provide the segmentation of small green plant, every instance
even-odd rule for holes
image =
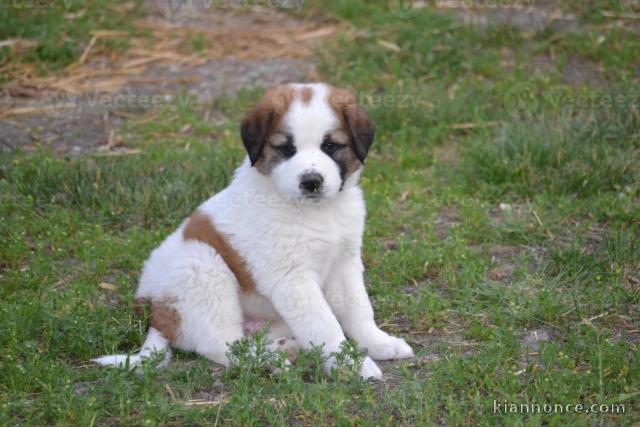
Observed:
[[[358,349],[357,343],[352,339],[347,339],[340,345],[340,351],[331,356],[336,359],[336,366],[332,368],[331,377],[338,382],[357,380],[361,379],[359,375],[366,353]]]
[[[229,353],[230,365],[227,374],[232,377],[244,377],[248,375],[267,375],[274,372],[279,372],[286,368],[288,364],[287,357],[287,352],[273,349],[272,343],[268,341],[268,326],[265,325],[262,330],[254,332],[253,334],[235,342],[230,346]]]

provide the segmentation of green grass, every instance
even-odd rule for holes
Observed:
[[[602,113],[598,111],[579,117],[563,116],[515,123],[504,126],[497,135],[493,134],[468,146],[465,153],[468,178],[467,186],[473,191],[478,184],[491,186],[497,193],[512,192],[524,197],[531,197],[542,191],[557,194],[569,194],[584,198],[628,188],[633,192],[640,179],[640,139],[638,110],[626,108],[621,111]],[[494,137],[494,144],[486,144],[487,139]]]
[[[126,2],[122,0],[111,2],[106,8],[103,2],[96,0],[81,1],[75,0],[48,0],[42,1],[20,0],[2,0],[0,6],[0,40],[11,39],[21,39],[35,41],[35,46],[22,50],[17,50],[11,46],[0,48],[0,66],[27,64],[35,66],[35,73],[44,74],[60,69],[76,61],[83,52],[92,36],[91,30],[122,30],[133,31],[132,21],[141,14],[141,1]],[[126,39],[121,38],[111,39],[99,39],[95,48],[123,49],[127,47]],[[0,82],[6,80],[4,75]],[[23,75],[17,71],[18,76]]]
[[[302,353],[293,368],[277,375],[246,355],[251,342],[240,342],[234,349],[243,369],[222,370],[194,354],[179,352],[166,370],[147,364],[141,373],[99,368],[88,363],[89,358],[112,352],[131,352],[143,342],[147,322],[135,314],[132,300],[140,268],[150,251],[205,198],[224,187],[244,154],[237,134],[238,120],[260,94],[247,90],[237,99],[219,99],[212,105],[225,119],[218,126],[204,121],[202,107],[188,104],[166,109],[153,121],[143,125],[130,124],[122,136],[141,153],[115,157],[93,156],[59,158],[43,149],[32,155],[15,151],[0,158],[0,368],[0,425],[200,424],[222,422],[229,424],[498,425],[634,425],[640,421],[640,129],[638,82],[629,71],[637,65],[628,53],[638,41],[608,26],[581,2],[567,6],[588,21],[589,29],[566,34],[549,30],[534,34],[505,27],[471,28],[451,14],[425,8],[409,19],[398,19],[383,2],[322,2],[327,12],[367,30],[343,34],[318,52],[321,75],[332,83],[355,88],[378,126],[379,133],[362,178],[369,212],[364,245],[367,284],[382,328],[406,337],[418,352],[415,360],[383,364],[387,383],[360,382],[347,367],[334,381],[323,376],[319,352]],[[601,63],[607,79],[599,88],[563,82],[560,73],[539,71],[535,57],[553,52],[560,64],[568,58]],[[625,404],[625,414],[551,414],[493,413],[494,403]],[[587,43],[593,32],[606,34],[612,48],[595,49]],[[186,406],[188,399],[222,401],[222,405]],[[179,137],[173,136],[188,122],[192,130]],[[380,40],[398,45],[400,51],[392,50]],[[546,339],[532,343],[533,331]],[[349,347],[344,354],[358,359]],[[612,105],[606,99],[622,96]]]

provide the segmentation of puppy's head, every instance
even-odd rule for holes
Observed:
[[[348,90],[335,88],[322,84],[307,85],[291,84],[270,88],[257,106],[243,122],[241,128],[242,139],[252,165],[261,173],[274,181],[280,192],[287,196],[305,198],[317,201],[330,198],[355,182],[374,138],[375,128],[365,113],[357,104],[356,97]]]

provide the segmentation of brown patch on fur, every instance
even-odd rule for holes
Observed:
[[[313,97],[314,93],[311,87],[303,87],[300,93],[302,101],[305,104],[309,104],[311,100]]]
[[[251,293],[255,292],[255,284],[253,278],[249,272],[245,261],[235,250],[229,243],[227,238],[215,228],[211,218],[200,212],[196,211],[191,216],[183,232],[183,238],[186,240],[195,240],[206,244],[215,249],[235,276],[243,293]]]
[[[145,315],[145,308],[147,308],[149,304],[149,299],[145,298],[138,298],[134,299],[134,310],[136,314],[137,315],[141,317]]]
[[[349,135],[344,130],[338,130],[330,133],[330,136],[333,141],[340,144],[347,145],[347,147],[336,151],[332,156],[335,162],[339,165],[341,176],[343,181],[355,172],[362,166],[362,162],[358,158],[356,153],[350,141]]]
[[[177,310],[172,307],[170,298],[157,301],[152,300],[150,306],[150,325],[154,327],[160,331],[164,337],[168,339],[174,346],[181,332],[181,317]]]
[[[264,96],[250,114],[246,117],[241,126],[241,132],[243,143],[253,165],[257,165],[257,162],[262,161],[265,154],[263,150],[271,136],[280,128],[281,122],[283,117],[288,110],[295,96],[295,88],[285,85],[269,88]]]
[[[375,127],[368,117],[365,111],[358,105],[356,96],[351,91],[344,89],[331,87],[328,97],[328,103],[336,114],[340,121],[341,129],[349,136],[352,148],[358,160],[363,164],[374,138],[375,132]]]
[[[181,317],[178,311],[171,304],[175,301],[170,298],[165,298],[157,300],[150,300],[146,298],[138,298],[134,300],[136,314],[140,316],[144,315],[145,311],[145,307],[149,306],[149,325],[157,329],[174,346],[181,333]]]
[[[285,160],[281,153],[277,151],[272,142],[271,137],[264,145],[261,153],[259,158],[254,165],[262,174],[267,175],[280,163]]]

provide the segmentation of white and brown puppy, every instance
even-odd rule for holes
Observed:
[[[122,355],[104,356],[94,361],[107,365],[138,364],[142,358],[163,350],[168,352],[170,344],[177,348],[195,352],[224,365],[229,365],[228,346],[244,336],[246,323],[252,321],[269,321],[271,338],[281,343],[287,340],[305,348],[322,345],[328,372],[335,363],[334,354],[348,335],[369,353],[360,371],[363,378],[382,378],[382,373],[372,359],[382,360],[412,357],[413,351],[406,342],[379,329],[364,285],[361,251],[365,214],[364,198],[358,180],[365,158],[374,138],[374,127],[351,92],[321,84],[289,84],[270,89],[242,125],[241,134],[248,155],[228,187],[207,201],[154,251],[145,264],[135,298],[150,302],[150,330],[141,352],[133,356]]]

